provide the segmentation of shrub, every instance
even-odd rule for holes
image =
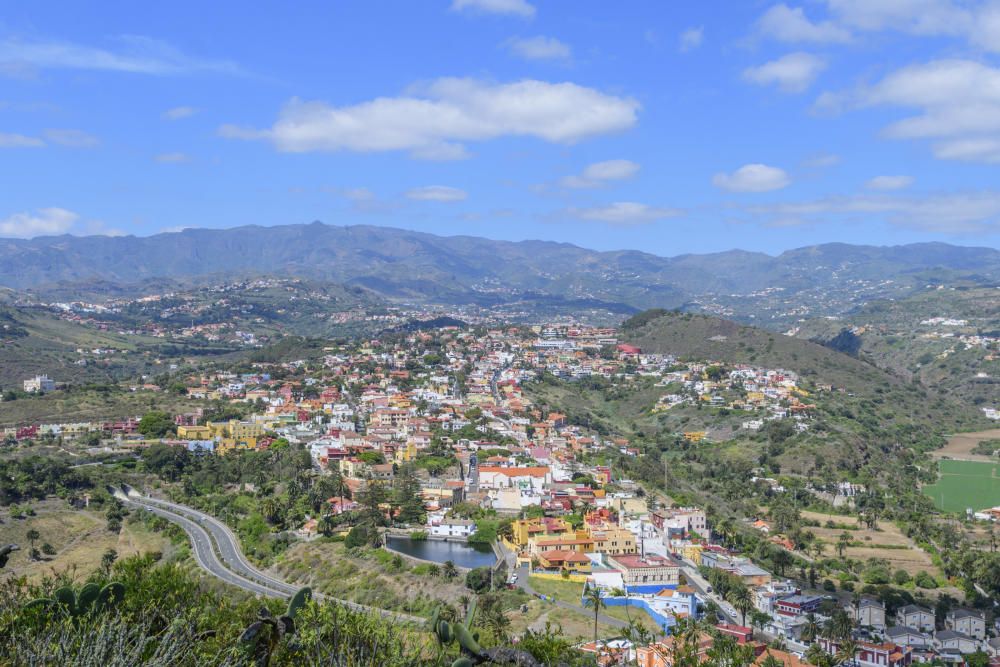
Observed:
[[[936,589],[938,586],[936,581],[930,574],[925,571],[920,571],[914,578],[915,583],[918,587],[928,589]]]
[[[368,544],[369,538],[367,529],[363,526],[352,527],[345,540],[345,545],[348,549],[362,547]]]

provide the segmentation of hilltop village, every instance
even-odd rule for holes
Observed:
[[[630,605],[644,610],[661,636],[682,619],[708,618],[740,644],[752,643],[793,666],[810,657],[839,655],[849,642],[862,667],[902,667],[916,661],[938,660],[958,665],[974,654],[1000,655],[1000,640],[982,611],[954,607],[939,619],[933,609],[910,604],[889,606],[875,596],[832,596],[815,582],[809,589],[762,566],[754,553],[743,553],[725,538],[726,527],[712,524],[705,507],[684,506],[628,477],[610,462],[641,453],[627,438],[578,423],[563,413],[536,403],[527,387],[533,383],[601,378],[626,385],[643,381],[657,392],[653,415],[700,405],[730,415],[723,433],[756,432],[777,423],[794,433],[811,429],[815,393],[838,391],[832,385],[801,386],[796,373],[783,369],[682,360],[622,343],[616,329],[557,325],[497,329],[448,327],[329,347],[316,359],[251,363],[239,370],[177,371],[131,386],[136,393],[171,393],[195,405],[223,403],[238,408],[230,418],[217,419],[200,407],[171,414],[157,411],[101,422],[19,424],[3,431],[6,443],[87,441],[94,451],[115,452],[175,448],[197,457],[226,457],[233,451],[299,449],[308,453],[315,473],[337,479],[336,493],[325,500],[322,512],[305,514],[293,532],[298,540],[311,541],[359,507],[359,498],[373,485],[392,486],[402,474],[413,480],[418,509],[402,517],[386,505],[393,532],[418,538],[493,543],[508,585],[542,597],[537,581],[578,582],[601,597],[603,606]],[[623,640],[589,645],[607,662],[623,655],[647,667],[670,665],[671,637],[642,644]],[[745,518],[744,529],[755,531],[772,551],[769,563],[791,564],[804,553],[775,517]],[[817,492],[847,503],[865,488],[841,479]],[[710,428],[677,432],[677,440],[698,444],[720,436]],[[747,484],[764,484],[773,495],[787,490],[762,469]],[[37,393],[57,391],[49,377],[26,380],[25,390]],[[698,650],[710,651],[712,639],[706,635]],[[585,599],[571,603],[585,612]]]

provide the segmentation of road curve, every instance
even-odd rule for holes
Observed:
[[[228,526],[213,516],[185,505],[141,495],[134,491],[125,495],[125,501],[180,525],[189,534],[198,554],[198,539],[206,543],[208,552],[196,558],[203,569],[225,581],[249,591],[273,597],[289,598],[301,587],[278,579],[259,570],[250,563],[241,550],[238,539]],[[315,597],[319,600],[333,601],[357,611],[374,613],[403,622],[422,623],[425,619],[413,615],[373,607],[316,593]]]
[[[222,560],[228,568],[242,577],[259,583],[271,589],[292,596],[299,587],[267,575],[256,568],[247,560],[239,546],[238,538],[227,525],[210,515],[190,507],[159,499],[144,497],[137,499],[133,497],[134,500],[151,508],[158,508],[198,523],[211,537]]]
[[[225,582],[249,592],[270,597],[287,597],[286,593],[276,591],[259,583],[240,576],[229,569],[220,561],[216,553],[209,533],[194,521],[190,519],[154,506],[147,506],[131,501],[127,501],[180,526],[187,534],[191,542],[195,559],[199,566],[207,572]]]

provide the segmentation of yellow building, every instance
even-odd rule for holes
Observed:
[[[629,530],[616,527],[608,527],[599,529],[589,529],[589,537],[594,541],[594,550],[599,553],[611,555],[631,554],[637,551],[635,535]]]
[[[416,443],[409,439],[407,442],[396,449],[394,459],[399,463],[408,462],[414,460],[417,456],[417,450]]]
[[[252,422],[242,422],[238,420],[231,420],[227,422],[212,422],[206,427],[210,429],[212,437],[217,439],[216,452],[223,453],[235,449],[256,449],[259,439],[265,435],[265,429],[263,424]]]
[[[690,544],[683,547],[682,551],[684,558],[689,560],[696,565],[701,565],[701,555],[703,550],[703,546],[699,544]]]
[[[565,552],[569,551],[581,554],[590,553],[594,551],[594,540],[590,538],[564,537],[544,540],[540,539],[532,539],[529,543],[529,549],[531,554],[537,557],[549,552],[561,551]]]
[[[542,518],[521,519],[514,521],[512,525],[512,541],[518,550],[528,547],[530,541],[534,539],[552,539],[572,534],[572,528],[565,520],[558,518],[540,517]]]
[[[590,574],[592,570],[592,565],[590,559],[586,556],[576,551],[570,551],[555,550],[538,554],[539,565],[545,569],[558,569],[573,573]]]
[[[208,426],[177,426],[177,435],[179,439],[200,440],[208,440],[212,438],[212,429]]]

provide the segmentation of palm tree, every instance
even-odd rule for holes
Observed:
[[[854,621],[855,625],[859,625],[860,615],[860,608],[861,596],[860,592],[855,591],[852,595],[851,605],[854,611]]]
[[[328,537],[332,534],[333,526],[333,515],[330,513],[326,513],[322,515],[320,522],[321,531],[324,536]]]
[[[853,628],[853,624],[848,614],[842,609],[836,609],[831,616],[825,625],[824,630],[824,636],[832,640],[845,640],[850,638]]]
[[[805,652],[805,657],[808,662],[816,667],[832,667],[832,661],[830,655],[817,643],[812,643]]]
[[[839,557],[843,559],[844,552],[846,548],[851,542],[851,536],[845,531],[840,534],[838,541],[836,545],[836,549]]]
[[[445,579],[451,580],[458,576],[458,571],[454,563],[450,560],[446,560],[443,564],[442,569],[442,573]]]
[[[732,590],[729,598],[735,609],[740,612],[742,618],[741,623],[745,628],[746,624],[746,616],[754,607],[753,600],[753,596],[750,590],[745,586],[740,586]]]
[[[819,624],[816,619],[814,614],[810,613],[806,617],[806,622],[803,624],[800,636],[805,643],[812,643],[819,636],[821,629]]]
[[[855,662],[855,656],[859,648],[857,643],[852,639],[845,639],[839,643],[838,650],[835,659],[838,665],[848,664],[853,665]]]
[[[759,662],[760,667],[784,667],[783,663],[772,655],[768,650],[766,656],[763,661]]]
[[[583,600],[584,606],[589,606],[593,607],[594,613],[594,641],[596,644],[598,637],[598,619],[600,610],[605,606],[601,595],[601,591],[595,586],[585,589],[583,596]]]
[[[40,533],[35,529],[29,529],[26,534],[26,537],[29,541],[31,550],[34,550],[35,546],[35,542],[40,539]]]
[[[648,646],[653,640],[653,633],[644,624],[629,617],[628,626],[623,630],[624,637],[637,646]]]

